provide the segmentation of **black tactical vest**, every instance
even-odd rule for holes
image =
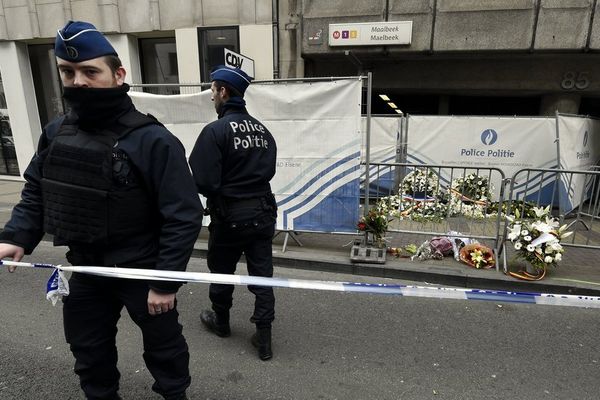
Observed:
[[[115,148],[117,141],[128,134],[140,134],[132,131],[145,125],[160,124],[154,118],[135,111],[120,118],[113,131],[87,132],[80,130],[77,125],[65,120],[52,140],[43,167],[42,187],[44,211],[44,231],[55,236],[55,240],[68,244],[79,243],[83,244],[104,245],[117,242],[121,239],[151,229],[153,203],[145,188],[143,181],[129,161],[126,154]]]

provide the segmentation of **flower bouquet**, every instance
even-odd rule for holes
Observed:
[[[492,249],[479,243],[472,243],[466,245],[460,249],[459,253],[459,257],[461,261],[472,267],[479,269],[488,269],[494,267],[495,263],[494,255]]]
[[[389,221],[387,214],[380,211],[376,209],[372,209],[368,211],[367,215],[361,217],[357,224],[357,229],[360,231],[367,232],[372,234],[374,243],[379,247],[383,247],[384,243],[384,239],[383,236],[387,230]]]
[[[387,249],[387,253],[396,257],[400,257],[407,258],[413,256],[416,252],[418,247],[414,244],[409,244],[403,247],[390,247]]]
[[[433,196],[439,189],[439,178],[431,169],[415,169],[404,177],[400,187],[402,194],[414,198],[425,199],[430,196]]]
[[[560,241],[573,233],[566,231],[567,225],[560,226],[558,219],[550,215],[550,206],[545,208],[539,207],[533,207],[533,211],[535,215],[535,219],[520,219],[520,212],[516,210],[514,217],[506,216],[509,222],[507,238],[512,242],[518,257],[530,263],[534,270],[533,274],[526,271],[513,272],[509,272],[509,274],[520,279],[531,280],[540,280],[546,275],[548,265],[557,266],[557,263],[561,261],[564,249]]]
[[[465,176],[458,177],[452,181],[451,190],[452,195],[459,198],[462,202],[481,204],[486,205],[491,196],[493,188],[489,181],[488,177],[482,176],[472,173]]]
[[[426,200],[419,200],[401,195],[394,195],[381,198],[377,203],[375,208],[385,215],[402,220],[411,220],[420,222],[431,221],[439,222],[445,218],[449,212],[447,204],[440,200],[435,198],[429,198]]]
[[[452,181],[450,189],[450,202],[451,214],[456,215],[463,215],[475,219],[481,219],[496,217],[498,208],[493,208],[490,200],[492,196],[493,187],[490,183],[488,177],[472,173],[457,178]]]

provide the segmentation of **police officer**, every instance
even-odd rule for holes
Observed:
[[[51,122],[44,128],[37,151],[24,175],[26,179],[21,202],[15,206],[11,218],[0,235],[0,258],[11,257],[16,261],[33,251],[45,233],[53,234],[55,245],[68,245],[67,259],[74,265],[94,265],[181,271],[185,269],[201,226],[202,206],[195,191],[182,144],[156,120],[137,111],[127,93],[130,88],[124,82],[126,73],[113,47],[93,25],[85,22],[69,21],[57,34],[55,46],[58,68],[64,88],[64,99],[71,109],[69,113]],[[115,339],[120,312],[124,306],[133,320],[141,328],[144,344],[144,360],[155,381],[152,389],[167,399],[186,399],[186,389],[190,384],[188,348],[179,323],[176,307],[176,294],[180,283],[118,279],[75,273],[69,279],[70,294],[64,298],[63,311],[65,335],[75,359],[75,370],[87,399],[118,399],[119,377]]]
[[[272,240],[275,228],[276,206],[269,182],[275,173],[276,159],[276,142],[267,128],[247,112],[243,96],[251,80],[241,69],[218,66],[211,74],[211,86],[212,98],[219,119],[207,125],[199,135],[189,161],[199,193],[206,197],[211,219],[207,261],[210,272],[232,275],[243,252],[246,258],[248,273],[253,276],[269,277],[273,276],[272,253]],[[250,320],[256,324],[256,332],[252,338],[253,345],[258,348],[259,359],[266,360],[272,358],[271,339],[271,326],[274,319],[274,296],[272,287],[247,286],[255,296],[254,312]],[[213,311],[205,310],[201,313],[201,321],[211,331],[221,337],[230,337],[229,313],[232,303],[233,285],[210,284],[209,294]]]

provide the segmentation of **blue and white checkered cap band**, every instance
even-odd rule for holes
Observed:
[[[303,289],[366,293],[412,297],[419,297],[445,299],[482,300],[501,302],[565,306],[592,308],[600,308],[600,297],[556,294],[530,293],[490,290],[435,287],[424,287],[404,285],[375,284],[277,278],[191,272],[162,271],[158,270],[105,267],[82,266],[56,266],[59,270],[119,278],[184,282],[211,283],[239,285],[251,285]],[[0,265],[7,265],[41,268],[53,268],[48,264],[34,264],[1,260]]]

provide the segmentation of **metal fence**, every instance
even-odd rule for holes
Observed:
[[[370,163],[369,168],[369,196],[365,196],[364,208],[382,211],[390,216],[388,232],[402,233],[405,241],[412,240],[414,236],[439,236],[476,239],[488,243],[499,255],[502,244],[503,223],[504,183],[496,189],[491,182],[505,182],[504,172],[496,168],[480,168],[469,166],[431,165],[421,165],[405,163]]]
[[[600,249],[600,172],[596,166],[587,171],[547,169],[523,169],[517,172],[511,179],[509,200],[513,203],[509,210],[517,210],[520,216],[531,216],[530,207],[549,207],[553,216],[558,218],[561,225],[565,223],[574,234],[561,243],[565,246]]]

